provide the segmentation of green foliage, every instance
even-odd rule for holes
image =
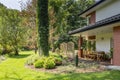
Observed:
[[[87,40],[83,39],[82,47],[85,51],[87,48]]]
[[[109,53],[105,54],[105,57],[108,61],[109,60],[113,58],[113,48],[111,48]]]
[[[87,49],[90,50],[91,50],[91,41],[87,41]]]
[[[55,57],[55,65],[57,66],[62,65],[62,58],[58,57]]]
[[[59,43],[72,41],[72,37],[71,36],[66,34],[62,34],[61,36],[60,34],[59,40],[58,38]]]
[[[21,23],[22,19],[20,16],[20,12],[17,10],[9,9],[5,8],[1,8],[0,11],[1,12],[0,19],[1,19],[0,24],[1,24],[0,27],[0,43],[3,48],[3,52],[2,52],[3,54],[7,53],[7,51],[8,49],[9,51],[8,46],[10,46],[11,50],[14,51],[15,55],[18,55],[20,46],[22,46],[25,42],[27,38],[26,36],[27,30],[25,27],[23,27]]]
[[[39,39],[38,37],[39,41],[39,48],[41,49],[41,53],[45,56],[49,56],[49,45],[48,41],[49,35],[49,26],[48,11],[48,0],[37,0],[37,18],[38,22],[37,20],[38,28],[38,35]]]
[[[6,6],[1,3],[0,4],[0,8],[8,8]]]
[[[34,65],[36,68],[40,68],[44,67],[46,69],[52,69],[56,67],[54,66],[58,66],[62,64],[62,59],[60,55],[54,54],[52,55],[51,55],[48,57],[40,57],[35,63],[34,61]]]
[[[38,37],[37,39],[38,35],[37,31],[38,32],[36,25],[36,16],[37,18],[36,14],[37,16],[36,11],[36,7],[37,9],[36,4],[37,0],[27,0],[27,2],[25,3],[22,1],[20,1],[21,5],[20,3],[21,9],[21,10],[20,14],[22,18],[22,25],[26,27],[28,32],[27,37],[28,35],[26,42],[26,43],[22,48],[22,50],[33,50],[34,48],[36,54],[36,50],[38,49],[38,41],[37,43]]]
[[[92,45],[92,50],[95,51],[96,49],[96,42],[94,41]]]
[[[106,60],[110,60],[111,58],[111,57],[110,53],[106,53],[108,54],[105,54],[105,58]]]
[[[48,57],[45,61],[44,64],[44,68],[47,69],[51,69],[55,68],[55,63],[53,58],[52,57]]]
[[[109,53],[105,54],[105,59],[109,60],[113,58],[113,48],[111,48]]]
[[[111,48],[110,51],[110,57],[113,58],[113,48]]]
[[[51,53],[50,56],[53,57],[63,57],[59,54],[55,53]]]
[[[12,46],[16,56],[17,54],[18,56],[18,51],[19,47],[25,43],[26,35],[27,34],[25,34],[27,29],[24,27],[22,27],[22,25],[20,23],[22,20],[19,14],[19,11],[12,10],[11,9],[9,13],[11,13],[7,16],[9,16],[8,21],[8,22],[12,22],[8,25],[10,25],[9,32],[9,36],[10,34],[9,39],[9,44]]]
[[[50,22],[56,21],[54,22],[56,23],[49,23],[53,25],[50,26],[50,30],[51,29],[55,31],[51,33],[53,34],[51,34],[53,38],[57,36],[57,38],[55,42],[54,40],[54,44],[52,43],[50,43],[54,45],[55,48],[59,48],[59,45],[63,42],[67,42],[71,41],[74,42],[76,49],[77,47],[77,39],[76,37],[72,37],[68,35],[68,32],[75,29],[82,27],[86,25],[86,19],[83,18],[78,16],[79,12],[80,13],[87,8],[92,4],[94,3],[94,0],[50,0],[49,3],[49,10],[52,12],[54,12],[53,15],[50,16],[55,16],[55,17],[53,20],[51,17]],[[50,10],[52,9],[53,11]]]
[[[55,67],[56,66],[58,66],[62,64],[62,59],[61,55],[57,54],[55,54],[51,53],[49,57],[47,57],[41,56],[41,57],[38,55],[32,55],[29,57],[27,58],[29,59],[27,59],[25,64],[28,65],[34,65],[36,69],[37,68],[42,68],[44,64],[46,66],[44,68],[48,69],[49,68],[50,69]],[[50,64],[49,62],[50,60]],[[52,60],[52,61],[51,62],[51,60]],[[47,62],[48,62],[48,63],[47,64]],[[54,62],[54,63],[53,64],[53,62]],[[55,64],[56,65],[54,65],[54,64]]]
[[[58,40],[54,42],[54,45],[55,49],[60,47],[60,44],[64,42],[66,43],[71,41],[75,43],[77,44],[75,45],[79,44],[75,42],[78,41],[72,36],[71,36],[67,34],[61,34],[58,39]]]
[[[32,65],[37,61],[40,59],[39,55],[32,55],[28,57],[25,63],[27,65]]]
[[[27,60],[25,64],[29,65],[33,65],[33,64],[35,61],[31,58]]]
[[[37,61],[34,63],[35,68],[42,68],[44,64],[44,59],[41,59]]]
[[[103,71],[97,72],[81,73],[67,73],[65,74],[61,73],[57,74],[59,73],[53,74],[48,72],[46,73],[43,71],[36,70],[32,70],[29,68],[24,66],[24,63],[28,56],[26,56],[24,55],[33,54],[33,51],[24,51],[26,52],[21,52],[19,53],[23,55],[19,55],[19,57],[17,56],[13,58],[6,58],[8,59],[0,63],[0,72],[1,70],[0,74],[1,72],[0,76],[0,80],[81,80],[79,79],[84,80],[106,80],[104,79],[113,80],[120,80],[120,71],[110,70]],[[62,69],[67,69],[63,67]]]
[[[55,65],[57,66],[62,65],[62,61],[63,59],[61,55],[57,54],[51,54],[50,56],[53,60],[54,58]]]
[[[91,41],[88,41],[84,39],[83,42],[82,46],[84,50],[88,49],[89,50],[95,51],[96,49],[96,42],[94,40],[93,44]]]

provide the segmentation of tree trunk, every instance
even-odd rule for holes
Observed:
[[[7,49],[4,47],[1,54],[3,55],[7,53]]]
[[[35,54],[37,54],[37,48],[38,50],[37,46],[37,43],[35,43],[34,46]]]
[[[19,52],[17,48],[16,47],[14,53],[15,51],[15,55],[19,55]]]
[[[38,54],[43,54],[45,56],[49,56],[49,46],[48,42],[49,36],[49,27],[48,12],[48,0],[37,0],[37,18],[38,22],[37,20],[38,24],[38,32],[39,46],[40,50],[41,48],[41,53]]]

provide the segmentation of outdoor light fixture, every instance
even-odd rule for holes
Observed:
[[[104,40],[104,37],[101,37],[101,40]]]

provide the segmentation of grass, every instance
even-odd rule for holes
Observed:
[[[0,80],[120,80],[120,71],[105,71],[101,72],[87,73],[76,73],[60,74],[54,74],[43,72],[32,70],[25,67],[24,64],[26,60],[27,57],[32,53],[34,52],[31,51],[24,51],[26,52],[21,52],[21,55],[19,56],[10,57],[6,60],[1,62],[3,63],[0,63]]]

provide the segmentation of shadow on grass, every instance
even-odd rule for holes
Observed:
[[[17,58],[18,59],[25,58],[31,55],[32,54],[20,54],[18,55],[13,55],[8,57],[11,58]]]
[[[58,74],[49,78],[45,79],[46,78],[42,79],[43,80],[120,80],[120,71],[104,71],[106,72],[101,72],[97,73],[99,72],[91,73],[75,73],[63,75],[60,75]],[[40,76],[37,76],[35,80],[42,80]]]
[[[30,79],[33,80],[120,80],[120,71],[105,71],[103,72],[86,73],[78,73],[64,74],[60,75],[62,74],[55,74],[50,76],[49,74],[46,74],[46,78],[45,76],[36,75],[31,75],[33,76],[34,76],[34,79]],[[3,79],[6,80],[23,80],[30,76],[32,76],[30,75],[28,76],[29,75],[23,76],[15,72],[14,72],[11,74],[15,76],[7,75],[5,75]],[[51,77],[47,77],[47,75],[49,76]]]
[[[13,71],[11,74],[13,75],[8,75],[11,73],[7,72],[6,73],[2,79],[5,80],[23,80],[21,76],[16,72]],[[14,77],[13,78],[13,76],[14,76]]]

